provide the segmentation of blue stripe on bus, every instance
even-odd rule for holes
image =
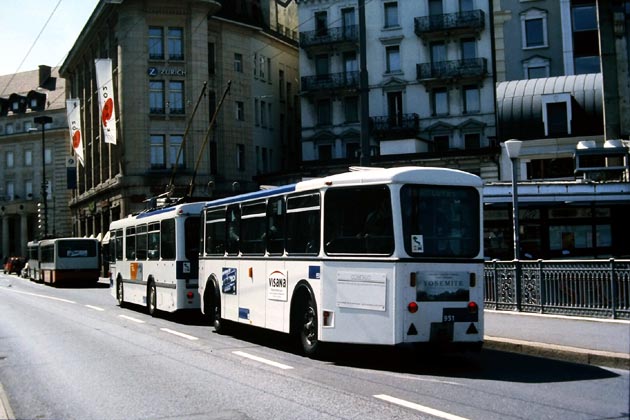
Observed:
[[[176,210],[175,209],[175,207],[168,207],[166,208],[165,208],[154,210],[144,213],[142,213],[136,216],[137,219],[148,217],[159,214],[168,212]]]
[[[224,198],[212,201],[206,202],[205,208],[229,204],[261,198],[292,192],[296,190],[296,184],[291,184],[285,186],[269,189],[261,190],[257,191]]]

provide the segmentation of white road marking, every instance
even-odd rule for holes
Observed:
[[[59,301],[72,304],[76,304],[76,302],[71,300],[44,295],[27,292],[14,290],[15,289],[10,289],[6,288],[1,290],[8,290],[15,293],[27,295],[44,298],[52,300]]]
[[[98,311],[105,311],[105,309],[95,306],[89,305],[86,304],[85,307]]]
[[[119,317],[132,321],[138,323],[145,323],[145,321],[139,319],[124,315],[119,315]]]
[[[166,328],[160,328],[160,330],[166,332],[180,337],[185,338],[192,341],[193,340],[197,340],[200,338],[183,333]]]
[[[240,351],[234,351],[233,354],[259,362],[265,364],[279,368],[284,370],[293,369],[293,367],[266,359],[253,355]]]
[[[395,404],[418,411],[437,417],[443,418],[449,420],[468,420],[468,419],[448,413],[428,407],[386,395],[382,394],[378,395],[374,395],[375,398],[379,399]]]

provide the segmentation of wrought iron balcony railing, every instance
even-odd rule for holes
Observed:
[[[475,58],[473,59],[467,59],[417,64],[417,80],[421,81],[431,79],[445,80],[446,79],[477,78],[484,77],[487,73],[487,58]]]
[[[414,29],[416,34],[421,37],[431,33],[440,32],[464,31],[468,30],[472,32],[480,32],[485,27],[485,13],[481,10],[470,11],[435,15],[414,18]]]
[[[311,92],[323,90],[354,89],[359,87],[359,74],[358,70],[353,72],[347,72],[310,76],[303,76],[301,79],[301,89],[305,92]]]
[[[322,45],[329,45],[334,43],[353,42],[358,42],[358,25],[349,25],[347,26],[321,29],[313,31],[301,32],[300,35],[300,46],[304,48]]]
[[[415,113],[408,114],[401,114],[390,116],[386,116],[370,117],[370,129],[374,137],[382,140],[393,139],[397,139],[414,136],[418,133],[419,127],[419,115]]]

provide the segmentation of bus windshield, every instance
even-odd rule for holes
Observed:
[[[470,258],[479,255],[480,233],[479,194],[474,188],[468,187],[406,185],[401,188],[401,204],[404,244],[407,253],[415,257],[461,257]]]
[[[60,240],[58,244],[58,256],[65,258],[93,257],[97,255],[97,250],[95,242],[80,240]]]

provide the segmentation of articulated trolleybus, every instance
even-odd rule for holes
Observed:
[[[121,306],[127,302],[146,306],[148,314],[154,315],[157,310],[172,312],[182,309],[199,309],[200,305],[197,291],[198,285],[198,258],[200,219],[203,202],[181,204],[149,210],[111,223],[109,247],[110,263],[110,280],[111,292]]]
[[[359,168],[350,172],[208,202],[203,210],[203,232],[199,269],[199,293],[202,298],[202,311],[209,316],[218,332],[226,328],[226,320],[293,334],[307,355],[314,355],[324,342],[394,345],[429,343],[464,350],[481,349],[483,334],[483,270],[482,183],[479,177],[461,171],[437,168],[404,167],[388,169]]]

